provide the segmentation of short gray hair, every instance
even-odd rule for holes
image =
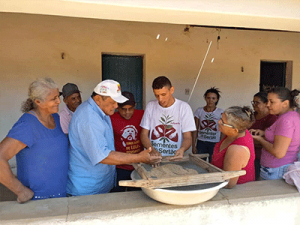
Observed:
[[[254,114],[250,107],[246,106],[242,107],[238,106],[232,106],[225,110],[224,113],[226,115],[228,124],[229,124],[235,127],[234,128],[238,129],[240,133],[243,132],[250,127],[253,123],[255,119]]]
[[[43,101],[44,101],[50,92],[51,90],[59,88],[58,87],[58,85],[50,78],[39,78],[30,84],[28,91],[28,96],[27,100],[22,103],[21,110],[24,113],[28,112],[33,109],[37,107],[34,101],[37,99]]]

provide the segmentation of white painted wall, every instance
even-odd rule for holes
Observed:
[[[77,83],[82,92],[83,100],[87,99],[96,85],[101,79],[101,54],[105,53],[145,55],[145,103],[154,98],[152,93],[151,84],[154,78],[161,75],[165,75],[169,77],[175,87],[175,97],[187,101],[188,97],[185,93],[186,87],[191,90],[199,70],[210,41],[213,41],[212,45],[190,103],[194,111],[199,106],[204,105],[203,94],[206,89],[212,86],[219,87],[222,92],[222,97],[218,106],[224,108],[234,105],[249,105],[253,95],[259,88],[260,60],[293,60],[293,77],[292,82],[293,88],[300,88],[300,63],[299,59],[300,51],[300,33],[234,30],[221,30],[219,48],[217,49],[217,30],[212,28],[191,28],[189,33],[184,33],[184,25],[126,22],[102,20],[20,14],[1,13],[0,58],[0,78],[1,82],[0,97],[0,139],[4,138],[8,131],[21,115],[20,108],[21,102],[26,99],[28,86],[35,78],[48,76],[52,78],[61,86],[68,82]],[[65,52],[65,59],[61,59],[61,52]],[[160,34],[160,39],[156,40],[157,34]],[[243,65],[245,72],[240,72]],[[211,63],[213,56],[215,60]]]

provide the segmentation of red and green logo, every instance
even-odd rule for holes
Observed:
[[[217,123],[212,119],[214,119],[214,115],[212,114],[206,114],[205,116],[205,120],[202,120],[200,124],[200,130],[204,130],[209,131],[214,130],[212,131],[217,131]]]
[[[178,140],[178,133],[177,133],[175,128],[173,127],[171,123],[173,122],[172,117],[163,115],[159,121],[161,122],[161,125],[156,126],[152,131],[151,135],[151,139],[154,140],[160,139],[159,140],[159,141],[163,141],[163,143],[169,142],[170,140],[174,142],[177,142]]]

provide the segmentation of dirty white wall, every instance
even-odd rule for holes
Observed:
[[[222,97],[219,103],[219,107],[224,108],[234,105],[249,105],[253,95],[259,90],[260,60],[281,61],[293,61],[293,71],[292,84],[293,88],[300,88],[300,33],[223,29],[219,31],[214,28],[207,28],[191,27],[188,32],[184,32],[185,25],[156,24],[152,23],[123,22],[103,20],[22,14],[0,13],[1,26],[0,31],[0,79],[1,83],[0,94],[0,138],[3,139],[11,127],[21,115],[20,108],[21,102],[26,99],[28,84],[38,77],[52,77],[61,86],[67,82],[77,83],[82,92],[83,100],[87,99],[95,86],[101,79],[101,54],[105,53],[137,55],[144,55],[144,104],[154,98],[151,89],[151,82],[156,77],[162,75],[168,76],[175,87],[175,97],[187,101],[189,96],[185,94],[185,88],[191,91],[210,42],[213,41],[201,74],[190,102],[191,107],[195,110],[199,106],[204,105],[203,94],[206,89],[216,85],[222,92]],[[61,58],[61,52],[65,52],[65,59]],[[217,38],[220,34],[220,40],[217,48]],[[159,33],[161,38],[156,39]],[[213,57],[215,62],[210,63]],[[242,66],[245,72],[240,71]]]

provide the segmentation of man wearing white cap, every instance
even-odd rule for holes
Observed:
[[[70,156],[68,176],[67,187],[67,193],[74,196],[99,194],[108,192],[113,188],[116,175],[115,165],[135,163],[143,162],[146,163],[156,163],[160,161],[162,157],[150,156],[151,148],[143,151],[138,154],[128,154],[115,151],[113,131],[111,121],[109,116],[114,114],[115,110],[118,106],[118,103],[122,103],[129,100],[121,94],[121,88],[119,83],[113,80],[104,80],[96,86],[91,97],[77,108],[72,118],[69,129],[70,149]]]

